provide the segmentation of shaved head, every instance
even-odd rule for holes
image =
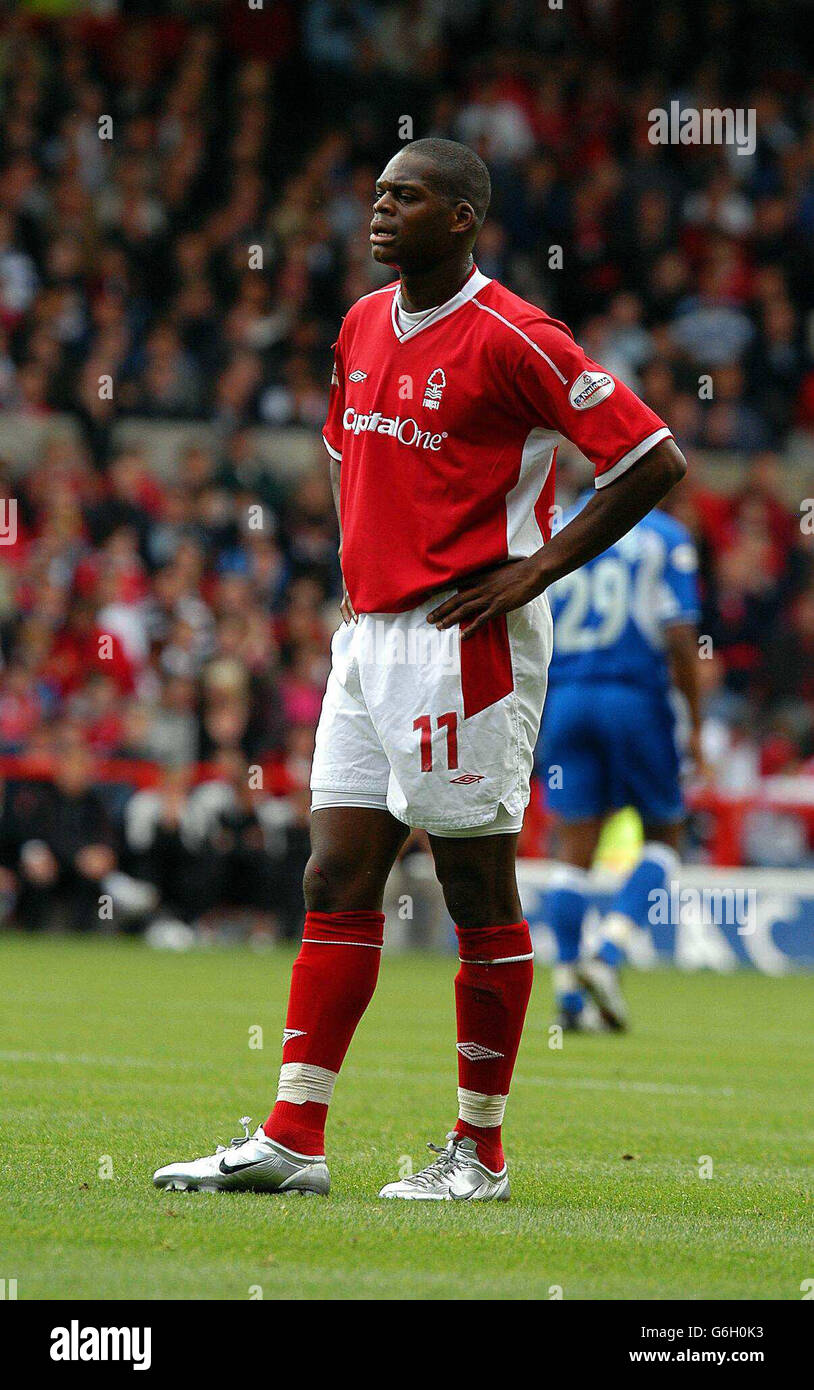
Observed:
[[[477,154],[466,145],[443,139],[427,138],[405,144],[392,156],[376,183],[370,235],[371,252],[376,262],[398,266],[403,276],[424,273],[445,264],[456,263],[452,278],[463,277],[489,204],[491,190],[488,170]]]
[[[424,168],[424,181],[439,195],[454,204],[461,201],[469,203],[475,213],[478,230],[484,221],[491,199],[491,182],[487,166],[471,148],[459,142],[440,138],[426,138],[411,142],[403,147],[403,153],[420,158]]]

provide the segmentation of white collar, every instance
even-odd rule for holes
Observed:
[[[450,299],[430,311],[413,326],[402,332],[399,326],[397,312],[397,297],[400,292],[400,285],[396,288],[391,305],[391,321],[395,335],[399,342],[404,342],[454,312],[470,300],[483,288],[490,283],[490,278],[483,275],[475,266],[461,289]]]
[[[409,312],[405,309],[400,288],[396,293],[396,309],[400,324],[407,324],[405,331],[421,322],[435,312],[439,306],[433,306],[422,311]]]

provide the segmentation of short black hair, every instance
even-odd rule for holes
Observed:
[[[491,200],[491,182],[488,168],[476,152],[466,145],[459,142],[441,138],[423,138],[403,146],[404,150],[427,158],[435,168],[428,175],[426,181],[437,193],[453,202],[464,201],[470,204],[475,212],[478,228],[483,224]]]

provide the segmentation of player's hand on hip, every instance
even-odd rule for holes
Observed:
[[[349,625],[353,621],[359,621],[350,599],[343,579],[343,596],[340,605],[340,612],[346,625]]]
[[[353,621],[359,620],[351,602],[343,574],[342,576],[343,595],[340,604],[340,612],[344,622],[347,626]],[[341,571],[342,551],[342,546],[341,541],[337,552]]]
[[[459,592],[427,614],[427,620],[441,630],[460,623],[462,639],[466,639],[491,619],[521,607],[533,600],[542,590],[539,570],[534,557],[509,562],[460,582]]]

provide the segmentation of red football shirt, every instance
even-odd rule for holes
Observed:
[[[395,303],[398,281],[359,299],[348,312],[339,335],[324,438],[330,456],[341,461],[342,568],[351,601],[357,612],[404,612],[475,570],[534,553],[549,538],[556,448],[562,437],[572,440],[594,465],[596,486],[608,484],[671,431],[626,385],[587,358],[566,327],[475,269],[458,293],[405,333],[399,327]]]

